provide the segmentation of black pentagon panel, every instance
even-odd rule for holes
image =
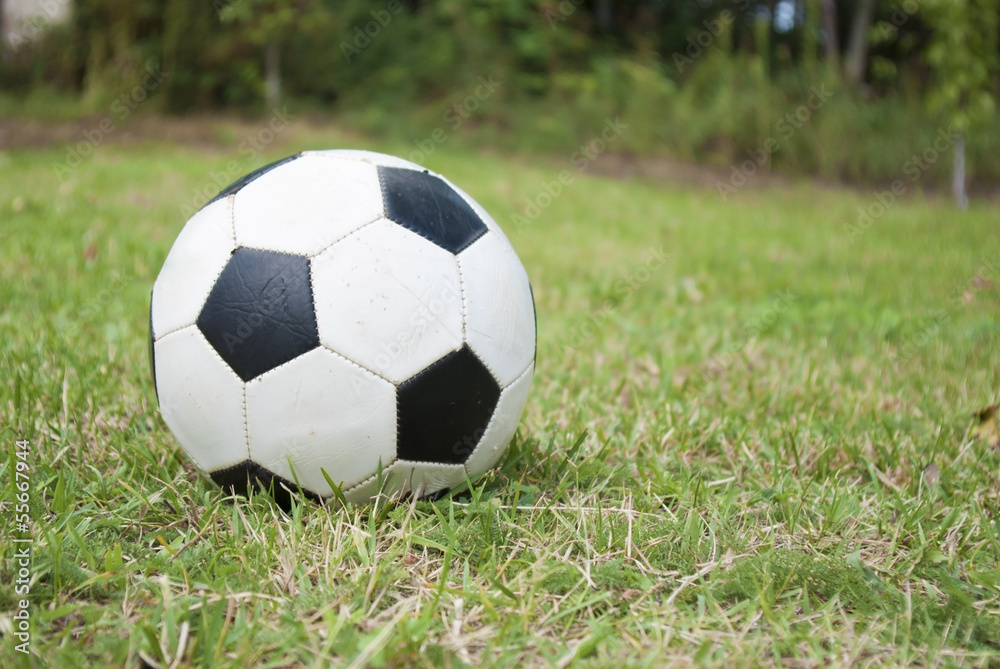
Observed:
[[[274,162],[270,163],[250,172],[236,180],[217,194],[214,198],[204,205],[206,207],[216,201],[224,198],[236,193],[248,184],[261,176],[283,164],[287,163],[297,158],[302,154],[296,154]]]
[[[495,409],[501,390],[491,373],[466,345],[460,350],[450,353],[399,386],[397,393],[397,454],[399,458],[412,461],[457,464],[464,463],[478,444]]]
[[[310,261],[306,257],[241,247],[234,252],[210,293],[197,320],[197,326],[219,354],[245,382],[318,346],[319,342],[310,278]]]
[[[389,219],[456,255],[488,231],[486,225],[467,202],[451,187],[439,177],[410,169],[380,166],[378,170],[385,206],[386,215]]]
[[[290,511],[292,498],[301,492],[295,484],[273,473],[250,460],[246,460],[234,466],[211,473],[212,480],[227,492],[238,495],[249,496],[250,490],[269,493],[279,507],[286,511]],[[302,490],[305,498],[318,502],[322,499],[313,492]]]

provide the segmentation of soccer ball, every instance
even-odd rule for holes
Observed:
[[[264,488],[285,508],[298,490],[313,500],[332,496],[335,485],[349,502],[363,502],[380,495],[427,497],[447,492],[495,466],[513,436],[528,397],[534,369],[536,329],[533,296],[525,270],[501,229],[479,204],[445,178],[407,161],[370,151],[308,151],[265,166],[231,184],[189,220],[175,242],[153,287],[150,310],[150,334],[153,374],[161,415],[187,455],[219,485],[241,494]]]

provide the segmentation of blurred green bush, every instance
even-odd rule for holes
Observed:
[[[166,113],[225,108],[260,114],[267,112],[270,79],[280,77],[281,97],[298,109],[321,108],[367,131],[417,138],[438,128],[501,147],[570,153],[599,132],[607,119],[621,118],[628,126],[613,150],[638,155],[664,155],[727,166],[767,156],[761,168],[861,182],[889,182],[900,177],[947,125],[922,104],[929,84],[922,53],[929,27],[917,11],[900,24],[892,4],[876,3],[866,79],[860,85],[847,83],[834,64],[820,62],[814,1],[792,3],[809,11],[784,32],[762,14],[775,3],[639,3],[573,0],[303,0],[290,4],[269,0],[136,0],[77,0],[70,23],[51,28],[43,37],[6,50],[0,65],[0,88],[16,97],[51,88],[78,96],[81,112],[97,112],[139,83],[151,67],[166,73],[149,106]],[[967,157],[976,181],[995,184],[1000,176],[1000,127],[994,114],[970,130]],[[950,159],[921,162],[921,183],[943,183],[950,171]],[[471,100],[481,77],[500,84],[485,99]],[[850,24],[850,10],[841,8],[841,26]]]

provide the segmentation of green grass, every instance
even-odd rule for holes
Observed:
[[[853,243],[847,230],[871,196],[802,185],[783,190],[744,190],[722,202],[715,190],[579,176],[528,226],[512,221],[570,159],[496,156],[443,145],[426,162],[474,195],[506,229],[533,281],[539,317],[538,368],[528,408],[503,464],[463,494],[442,501],[331,509],[305,504],[287,517],[265,498],[232,502],[193,471],[159,417],[147,360],[147,306],[152,282],[184,218],[179,211],[237,152],[205,151],[162,144],[103,145],[62,183],[51,169],[64,147],[0,153],[0,407],[5,495],[0,553],[0,666],[26,664],[9,635],[15,606],[15,440],[30,439],[32,666],[392,666],[651,666],[1000,665],[1000,454],[970,437],[971,412],[997,401],[1000,389],[998,209],[979,204],[962,214],[943,201],[900,201]],[[305,147],[360,146],[407,155],[413,145],[371,142],[337,132],[299,129],[253,161],[238,156],[243,171]]]

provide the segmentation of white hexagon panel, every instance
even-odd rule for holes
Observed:
[[[534,359],[535,325],[534,305],[528,278],[517,256],[506,240],[491,232],[478,240],[458,256],[465,290],[466,340],[471,348],[493,373],[503,388],[520,376]]]
[[[151,327],[154,338],[193,324],[198,316],[206,298],[229,259],[235,247],[232,219],[232,204],[229,197],[215,200],[195,214],[182,229],[166,259],[154,286],[151,301]]]
[[[394,383],[401,383],[446,354],[461,347],[463,338],[462,290],[457,261],[449,252],[384,218],[358,231],[312,259],[312,280],[320,341],[324,345]]]
[[[330,158],[315,154],[304,154],[293,160],[270,169],[240,189],[236,195],[233,209],[236,240],[240,246],[309,256],[318,253],[358,229],[382,217],[383,208],[376,166],[354,160]]]
[[[218,355],[196,326],[190,326],[166,335],[152,344],[155,354],[155,379],[162,417],[200,469],[210,472],[236,465],[248,458],[243,400],[243,382]]]
[[[363,481],[381,466],[390,465],[396,455],[395,389],[392,384],[321,346],[247,383],[246,395],[247,425],[250,460],[289,481],[297,480],[301,486],[322,496],[328,496],[333,492],[323,475],[323,469],[335,484],[347,489]]]

